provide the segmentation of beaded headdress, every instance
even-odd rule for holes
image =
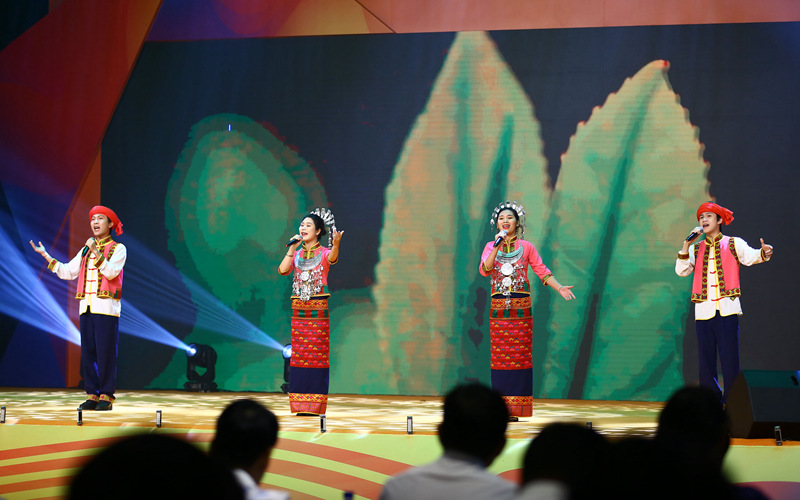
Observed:
[[[519,239],[524,239],[524,232],[526,224],[526,213],[523,205],[515,201],[506,201],[500,203],[494,210],[491,216],[490,223],[490,227],[496,227],[496,223],[499,215],[503,210],[510,209],[514,210],[518,216],[517,226],[519,231],[518,235]]]
[[[333,213],[329,209],[325,208],[317,208],[309,213],[317,216],[321,218],[326,227],[328,235],[328,247],[331,248],[332,246],[332,232],[336,230],[335,220]]]

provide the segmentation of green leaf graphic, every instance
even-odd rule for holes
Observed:
[[[386,193],[386,204],[373,297],[376,305],[375,322],[383,361],[396,375],[398,384],[390,389],[407,394],[440,394],[460,378],[478,378],[488,381],[488,280],[478,275],[479,256],[484,244],[496,233],[488,226],[489,212],[503,198],[520,200],[531,214],[546,214],[549,195],[539,127],[528,98],[487,35],[479,32],[457,34],[447,59],[435,83],[426,108],[417,119],[403,149]],[[543,232],[535,217],[525,237],[536,240]]]
[[[169,247],[175,257],[177,267],[184,275],[209,291],[225,305],[281,343],[290,338],[288,300],[290,281],[278,274],[277,267],[285,253],[284,240],[295,233],[301,217],[315,206],[327,206],[325,194],[314,172],[294,150],[262,125],[241,115],[223,114],[205,118],[193,127],[171,178],[166,203],[167,227],[170,232]],[[281,383],[283,364],[277,351],[249,342],[211,333],[195,327],[188,341],[213,343],[218,352],[217,379],[221,386],[243,390],[275,390]],[[200,307],[197,316],[218,314],[216,310]],[[171,363],[185,365],[185,357],[179,351]],[[165,384],[157,379],[153,384]]]
[[[587,123],[580,124],[565,155],[553,199],[552,217],[549,223],[552,238],[553,272],[564,281],[574,284],[578,301],[552,301],[548,330],[549,339],[541,394],[547,398],[583,397],[591,399],[663,399],[682,382],[680,344],[685,323],[687,284],[674,279],[673,263],[687,226],[692,224],[694,208],[708,197],[707,169],[696,132],[668,82],[666,61],[653,61],[627,80],[617,94],[612,94],[601,108],[596,108]],[[578,359],[581,352],[589,353],[585,385],[572,376],[582,368]]]

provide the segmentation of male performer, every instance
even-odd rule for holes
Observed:
[[[691,301],[695,303],[695,316],[699,355],[699,383],[716,391],[724,404],[735,379],[740,371],[739,352],[739,328],[738,317],[742,312],[739,298],[741,294],[739,275],[739,264],[749,266],[770,260],[774,247],[765,243],[762,237],[760,249],[752,249],[742,238],[725,236],[721,232],[721,225],[731,223],[734,219],[731,211],[715,203],[708,202],[701,204],[696,213],[701,227],[696,227],[685,241],[676,261],[675,271],[680,276],[687,276],[694,272]],[[720,387],[717,377],[717,350],[721,364],[725,392]],[[696,244],[690,244],[702,234],[706,234],[704,240]],[[696,270],[696,263],[701,263],[701,268]]]
[[[117,370],[117,355],[119,332],[120,301],[124,266],[127,254],[125,246],[112,240],[110,234],[112,227],[118,236],[122,234],[122,223],[112,210],[103,206],[94,206],[89,213],[90,225],[93,236],[87,240],[85,247],[68,263],[64,264],[52,258],[39,241],[38,247],[30,241],[31,246],[49,262],[48,268],[64,280],[78,279],[76,298],[80,300],[81,368],[87,400],[78,407],[83,410],[111,410],[113,405]]]

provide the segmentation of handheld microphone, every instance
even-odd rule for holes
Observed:
[[[703,233],[701,232],[691,232],[687,237],[685,241],[689,242],[690,241],[701,234]]]
[[[507,231],[503,230],[502,229],[501,234],[496,240],[494,243],[494,247],[497,247],[502,241],[507,234],[508,234]]]
[[[288,242],[287,242],[285,246],[288,247],[300,241],[299,239],[292,239]]]

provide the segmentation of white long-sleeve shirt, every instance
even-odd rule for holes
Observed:
[[[83,314],[89,308],[93,314],[101,314],[119,317],[121,310],[120,300],[109,298],[96,298],[99,282],[98,272],[110,280],[116,278],[122,270],[127,257],[127,252],[124,244],[118,243],[110,259],[104,259],[99,268],[95,267],[95,259],[89,258],[87,263],[86,292],[84,298],[80,300],[79,309],[79,314]],[[65,264],[56,260],[52,270],[61,280],[73,280],[77,278],[80,272],[83,247],[75,257]]]
[[[742,315],[742,310],[739,297],[720,298],[717,274],[714,245],[706,243],[706,249],[708,256],[708,300],[695,304],[695,320],[705,320],[713,318],[718,310],[721,316]],[[740,264],[749,266],[770,260],[762,257],[761,249],[752,248],[741,238],[733,237],[733,241]],[[675,273],[683,277],[691,275],[695,268],[695,253],[694,248],[696,243],[689,246],[689,259],[676,258]]]

